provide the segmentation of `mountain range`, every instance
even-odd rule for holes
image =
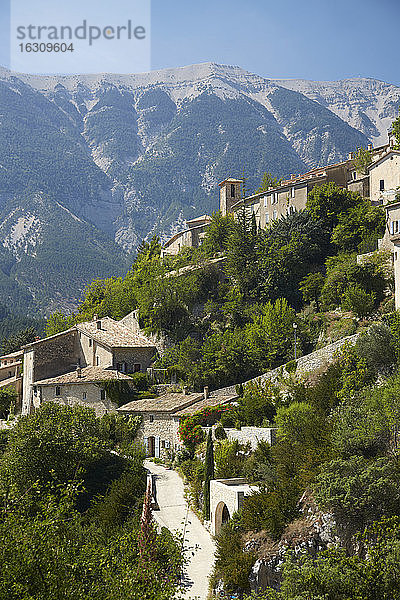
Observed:
[[[265,170],[279,176],[303,172],[316,166],[340,161],[359,146],[385,143],[387,130],[398,113],[400,102],[400,88],[377,80],[360,78],[331,82],[265,79],[237,67],[207,63],[180,68],[129,75],[104,74],[67,76],[46,76],[19,74],[0,68],[0,303],[13,305],[19,310],[48,312],[57,308],[73,310],[85,286],[94,278],[123,274],[128,269],[133,254],[142,240],[156,234],[166,238],[182,226],[185,219],[217,209],[218,201],[217,182],[229,176],[246,177],[248,191],[255,190]]]

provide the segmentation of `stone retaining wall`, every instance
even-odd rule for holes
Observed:
[[[297,367],[295,372],[296,376],[304,376],[328,366],[333,363],[337,352],[346,344],[354,346],[360,334],[356,334],[341,339],[309,354],[301,357],[297,361]],[[264,382],[269,381],[276,383],[283,376],[288,374],[283,365],[275,369],[243,383],[243,386],[250,382]],[[228,395],[236,393],[236,385],[219,389],[213,392],[213,395]]]

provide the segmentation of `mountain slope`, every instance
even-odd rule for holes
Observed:
[[[399,113],[400,99],[400,88],[384,82],[368,78],[354,78],[346,80],[331,82],[322,82],[299,80],[275,80],[276,84],[300,93],[317,102],[328,109],[355,128],[365,134],[376,146],[387,142],[387,131]]]
[[[400,97],[398,88],[370,80],[355,88],[361,100],[356,101],[350,93],[352,83],[282,82],[271,81],[235,67],[208,63],[135,75],[32,76],[0,70],[0,207],[2,248],[0,258],[8,267],[0,276],[0,287],[9,288],[9,299],[21,296],[21,302],[45,308],[56,305],[73,306],[82,288],[93,277],[121,273],[127,266],[127,252],[134,251],[142,239],[157,234],[167,238],[186,218],[214,210],[218,205],[217,182],[228,176],[246,176],[248,192],[256,188],[265,170],[283,176],[344,159],[349,152],[382,134],[377,125],[381,112],[387,121],[395,111]],[[69,291],[64,284],[69,278],[72,284]]]

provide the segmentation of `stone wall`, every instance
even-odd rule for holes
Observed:
[[[33,380],[35,381],[63,374],[76,367],[80,353],[78,345],[78,340],[77,333],[75,330],[64,334],[59,335],[42,340],[40,344],[36,344],[33,348],[34,353]]]
[[[143,414],[141,413],[143,417],[143,421],[138,431],[137,437],[139,441],[143,443],[146,447],[148,454],[151,454],[148,440],[153,437],[155,438],[159,438],[159,458],[167,455],[169,451],[177,450],[181,448],[181,444],[178,433],[179,419],[167,413],[164,414],[156,413],[152,415],[147,413]]]
[[[256,449],[259,440],[263,440],[267,442],[272,446],[275,442],[277,428],[251,427],[242,427],[240,430],[224,428],[228,439],[232,441],[235,440],[242,444],[250,443],[252,450]]]
[[[33,395],[34,401],[34,405],[38,406],[44,402],[48,401],[52,401],[65,406],[83,406],[87,408],[92,408],[95,412],[98,418],[109,412],[114,412],[117,408],[115,404],[110,401],[106,396],[105,400],[101,400],[101,394],[102,386],[88,383],[80,384],[65,384],[60,386],[60,396],[55,396],[55,386],[39,386]]]
[[[334,362],[336,356],[340,349],[347,344],[354,346],[358,338],[359,334],[355,334],[341,339],[309,354],[301,357],[297,361],[297,365],[295,373],[298,378],[304,377],[316,371],[322,370]],[[285,369],[285,364],[275,369],[267,372],[251,380],[244,382],[243,386],[250,382],[262,382],[270,381],[276,384],[281,378],[289,375]],[[219,389],[213,392],[213,395],[228,395],[236,393],[236,385]]]
[[[122,348],[114,350],[113,366],[117,369],[117,364],[127,363],[127,372],[130,373],[134,372],[134,365],[139,363],[141,372],[146,372],[155,356],[156,352],[156,348],[146,347],[142,348],[139,347],[135,348]]]

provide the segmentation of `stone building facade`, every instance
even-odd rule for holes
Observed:
[[[206,231],[211,221],[211,217],[207,215],[204,215],[191,220],[186,221],[187,228],[171,237],[164,245],[162,252],[162,256],[169,255],[176,255],[184,247],[189,247],[198,248],[203,242]]]
[[[275,444],[277,428],[257,427],[241,427],[240,430],[228,428],[224,428],[227,436],[230,441],[237,441],[243,445],[250,444],[252,450],[255,450],[259,441],[265,441],[271,446]]]
[[[227,179],[220,183],[220,209],[223,214],[232,213],[235,217],[244,207],[249,217],[254,215],[257,225],[262,228],[268,227],[271,222],[305,208],[309,192],[316,186],[332,182],[341,187],[345,188],[351,178],[351,174],[354,169],[354,162],[353,155],[350,155],[347,161],[314,169],[304,174],[298,175],[292,175],[290,179],[282,181],[278,187],[272,187],[265,191],[248,196],[246,198],[238,197],[235,202],[229,197],[230,189],[233,185],[230,181],[235,181],[238,190],[242,189],[239,180]]]
[[[99,418],[108,412],[115,412],[117,405],[113,403],[107,394],[107,382],[112,381],[123,381],[133,388],[133,382],[131,377],[117,371],[98,367],[85,367],[57,377],[36,381],[33,387],[33,405],[36,407],[40,406],[43,402],[52,401],[65,406],[71,406],[78,405],[93,409]]]
[[[239,478],[233,479],[219,479],[210,481],[210,503],[211,531],[212,535],[218,535],[221,529],[222,525],[229,521],[233,514],[241,508],[245,497],[257,490],[257,486],[252,486],[247,483],[246,479]]]
[[[118,414],[142,416],[142,423],[138,432],[138,439],[144,444],[147,456],[154,456],[158,458],[167,456],[169,452],[179,450],[182,446],[178,431],[180,421],[206,408],[223,404],[227,404],[235,399],[238,395],[220,396],[209,396],[206,388],[204,393],[166,393],[158,398],[133,401],[117,409]]]
[[[15,410],[20,411],[22,400],[22,362],[23,354],[22,350],[17,352],[11,353],[0,357],[0,389],[14,389],[17,395]]]
[[[90,375],[96,381],[108,379],[111,374],[115,380],[127,373],[146,372],[156,355],[157,351],[154,343],[139,333],[139,327],[133,315],[130,320],[116,321],[108,317],[78,324],[68,330],[32,343],[24,348],[23,388],[22,413],[27,415],[52,394],[48,389],[49,381],[62,388],[62,398],[71,403],[73,398],[80,404],[85,392],[88,405],[93,403],[93,388],[84,386],[93,386],[93,381],[84,378],[90,373],[86,369],[91,368]],[[67,376],[55,383],[55,378]],[[64,388],[71,385],[71,378],[74,387]],[[99,406],[98,411],[104,410]]]

